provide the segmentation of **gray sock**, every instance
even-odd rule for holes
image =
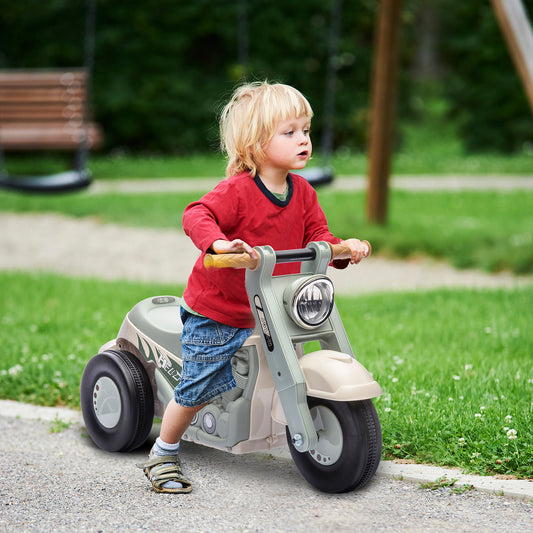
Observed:
[[[177,455],[179,450],[179,441],[175,444],[171,444],[164,442],[159,436],[156,440],[152,450],[154,456],[164,456]],[[166,481],[162,486],[169,489],[181,488],[183,487],[182,483],[174,481]]]

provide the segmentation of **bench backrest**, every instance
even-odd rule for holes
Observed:
[[[101,144],[101,133],[95,125],[86,121],[87,91],[87,76],[84,70],[73,69],[69,70],[18,70],[0,71],[0,142],[4,149],[18,150],[39,149],[75,149],[86,139],[90,148]]]

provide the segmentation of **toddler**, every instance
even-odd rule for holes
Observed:
[[[204,253],[247,253],[256,258],[253,246],[270,245],[276,250],[303,248],[311,241],[327,241],[334,244],[342,241],[330,233],[324,213],[319,204],[314,190],[305,179],[289,171],[303,169],[311,157],[310,125],[313,112],[306,98],[297,90],[287,85],[277,83],[257,82],[240,86],[222,112],[220,122],[221,144],[228,157],[226,176],[212,191],[186,208],[183,217],[183,229],[202,252],[194,267],[182,299],[181,318],[183,323],[182,344],[183,367],[180,381],[175,390],[174,398],[165,409],[160,433],[145,464],[141,466],[157,492],[183,493],[192,491],[191,482],[183,475],[178,458],[179,441],[195,415],[206,403],[236,386],[229,361],[251,333],[255,324],[245,288],[245,269],[206,269],[203,265]],[[366,254],[366,245],[356,238],[345,241],[352,253],[351,260],[333,262],[335,266],[341,268],[360,261]],[[298,272],[298,264],[276,265],[275,274]]]

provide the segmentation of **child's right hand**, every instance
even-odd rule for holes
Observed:
[[[364,258],[369,256],[371,252],[370,243],[367,241],[362,241],[355,238],[344,240],[341,243],[349,249],[351,254],[350,261],[351,264],[357,264]]]
[[[220,239],[213,242],[211,248],[216,254],[233,253],[240,253],[244,252],[249,254],[253,259],[258,259],[258,256],[255,250],[249,245],[241,239],[234,239],[233,241],[229,241]]]

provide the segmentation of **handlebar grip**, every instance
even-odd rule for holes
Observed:
[[[247,268],[254,271],[259,265],[259,259],[254,259],[247,253],[227,253],[225,254],[206,254],[204,257],[204,266],[207,268]],[[350,248],[342,243],[337,244],[330,244],[332,253],[331,260],[341,259],[351,259],[352,254]],[[368,241],[364,240],[361,242],[367,245],[367,251],[364,257],[370,256],[371,252],[371,246]]]
[[[332,252],[331,260],[351,259],[352,255],[351,251],[349,247],[343,243],[337,244],[330,244]],[[366,244],[367,247],[367,251],[364,257],[369,257],[371,254],[371,245],[367,240],[363,240],[362,243]]]
[[[259,259],[254,259],[247,253],[229,253],[225,254],[206,254],[204,257],[204,266],[207,268],[248,268],[251,270],[255,270],[259,264]]]

